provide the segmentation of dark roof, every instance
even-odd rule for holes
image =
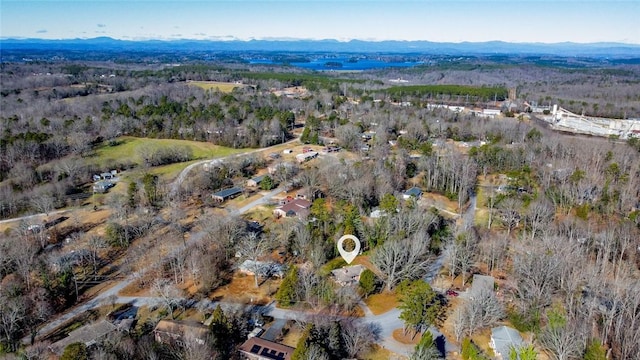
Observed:
[[[312,203],[310,201],[303,199],[294,199],[289,201],[285,204],[276,208],[276,210],[279,210],[283,212],[288,216],[294,216],[298,214],[304,217],[309,214],[309,209]]]
[[[242,193],[242,189],[241,189],[237,187],[233,187],[235,188],[231,188],[223,190],[222,190],[213,194],[214,197],[220,197],[224,199],[225,198],[236,195],[240,193]]]
[[[295,349],[291,347],[256,337],[253,337],[241,345],[240,351],[251,354],[253,354],[265,359],[282,360],[290,360]]]

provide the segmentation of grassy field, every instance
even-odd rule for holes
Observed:
[[[396,294],[391,292],[382,292],[384,293],[370,295],[365,301],[366,305],[371,311],[375,315],[379,315],[387,312],[398,306],[398,300]]]
[[[234,88],[240,87],[245,85],[240,84],[224,82],[208,81],[190,81],[189,84],[199,87],[205,90],[209,90],[214,89],[220,91],[224,93],[228,93],[232,92]]]
[[[143,162],[139,152],[143,148],[148,147],[152,149],[157,148],[179,146],[186,146],[192,149],[194,159],[202,159],[207,158],[222,157],[247,151],[244,149],[235,149],[214,145],[210,143],[184,140],[139,138],[133,137],[122,137],[118,139],[118,145],[112,146],[105,144],[97,148],[94,160],[97,165],[101,167],[107,168],[115,164],[129,161],[139,165]],[[168,168],[163,172],[170,172],[176,169]],[[188,163],[181,163],[183,168]]]

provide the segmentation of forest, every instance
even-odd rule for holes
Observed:
[[[226,292],[235,282],[249,277],[247,288],[266,290],[264,305],[275,301],[282,311],[326,311],[326,315],[288,320],[284,333],[297,334],[292,359],[366,359],[383,349],[385,327],[358,313],[360,304],[386,297],[394,299],[405,333],[420,334],[407,356],[413,359],[484,359],[496,356],[481,340],[492,327],[506,324],[527,335],[527,346],[515,350],[512,359],[640,359],[640,141],[569,135],[551,131],[526,104],[559,105],[578,113],[615,118],[640,118],[640,65],[629,63],[590,62],[573,67],[524,59],[463,58],[454,64],[450,59],[427,66],[354,72],[311,72],[287,66],[189,60],[176,66],[142,61],[137,53],[117,60],[51,60],[2,62],[0,77],[0,218],[5,219],[0,236],[0,353],[26,359],[50,358],[52,344],[89,319],[78,320],[55,334],[44,331],[52,320],[93,299],[101,304],[84,317],[95,320],[102,309],[120,309],[120,298],[152,298],[158,301],[130,332],[113,332],[90,347],[68,345],[59,358],[90,359],[236,359],[255,318],[241,306],[229,306]],[[190,338],[179,344],[156,343],[153,330],[161,319],[199,319],[205,314],[212,317],[203,344]],[[364,270],[355,286],[336,286],[330,273],[346,264],[339,258],[334,242],[346,233],[360,238]],[[256,211],[242,211],[254,198],[279,189],[291,195],[306,193],[308,216],[275,218],[272,214],[279,204],[265,200]],[[285,162],[286,151],[306,145],[321,152],[334,145],[337,151],[302,163]],[[468,292],[476,274],[495,277],[495,287],[463,301],[446,291]],[[96,193],[92,177],[114,170],[120,179],[107,193]],[[456,112],[433,104],[502,110],[500,117],[480,117],[468,111]],[[100,295],[103,284],[125,280],[133,289],[126,295]],[[234,187],[243,188],[240,198],[222,204],[212,200],[211,193]],[[283,267],[254,268],[251,275],[237,275],[242,263],[269,260]],[[429,329],[437,328],[456,351],[439,351]],[[211,158],[220,158],[181,178],[186,167]],[[245,182],[261,175],[264,182],[259,190],[246,190]],[[421,197],[404,196],[413,187],[421,189]],[[43,222],[29,221],[32,214],[42,214]],[[436,263],[440,266],[430,281],[425,281]],[[391,83],[388,79],[404,79],[408,84]],[[215,300],[226,306],[208,307]]]

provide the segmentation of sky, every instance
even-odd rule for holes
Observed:
[[[62,1],[0,0],[0,38],[31,38],[58,39],[108,37],[129,40],[209,39],[214,40],[239,39],[335,39],[343,41],[354,39],[379,41],[384,40],[424,40],[438,42],[474,42],[491,41],[556,43],[561,42],[614,42],[640,44],[640,0],[533,0],[462,1],[456,0],[347,0],[339,1],[317,0],[204,1],[188,0],[159,1],[153,0],[88,0]]]

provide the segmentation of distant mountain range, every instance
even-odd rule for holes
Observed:
[[[182,51],[257,51],[314,52],[367,53],[432,54],[449,55],[485,55],[506,54],[579,56],[596,57],[640,57],[640,45],[619,43],[573,43],[569,42],[555,43],[512,43],[499,41],[450,43],[421,41],[370,41],[354,40],[343,42],[336,40],[256,40],[242,41],[238,40],[224,41],[200,40],[148,40],[140,41],[120,40],[107,37],[98,38],[53,40],[41,39],[13,39],[9,38],[0,40],[0,50],[56,50],[85,51],[89,50],[112,51],[145,51],[149,52]]]

